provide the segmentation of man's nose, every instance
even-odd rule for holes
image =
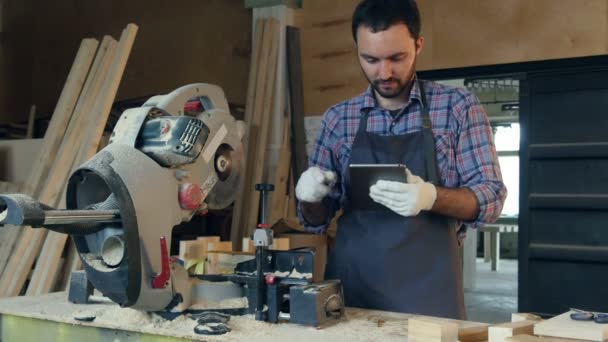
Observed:
[[[386,80],[392,77],[392,66],[390,62],[388,61],[380,61],[379,68],[379,78],[383,80]]]

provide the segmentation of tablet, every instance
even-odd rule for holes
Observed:
[[[349,167],[351,188],[350,193],[351,208],[359,210],[376,210],[389,209],[384,206],[374,201],[369,195],[369,188],[379,180],[393,181],[406,183],[406,166],[402,164],[350,164]]]

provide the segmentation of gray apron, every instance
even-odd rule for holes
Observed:
[[[352,210],[349,205],[350,175],[345,175],[346,201],[343,214],[339,220],[335,244],[329,252],[326,279],[342,279],[347,306],[460,319],[465,319],[462,273],[459,248],[455,229],[448,224],[448,218],[425,211],[414,217],[403,217],[386,208],[382,210]],[[350,163],[365,164],[379,164],[404,163],[412,173],[434,184],[439,184],[435,156],[435,148],[429,112],[422,82],[418,81],[422,100],[422,130],[402,135],[383,136],[367,132],[368,111],[362,111],[362,116],[351,151]]]

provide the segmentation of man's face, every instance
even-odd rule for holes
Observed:
[[[415,72],[416,57],[421,50],[424,38],[420,37],[416,42],[405,24],[396,24],[383,31],[373,32],[366,26],[360,26],[357,31],[357,44],[359,61],[364,74],[378,95],[387,98],[394,98],[404,94],[407,90]]]

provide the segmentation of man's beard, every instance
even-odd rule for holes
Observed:
[[[394,98],[399,96],[405,92],[410,86],[410,82],[404,82],[396,78],[391,78],[387,80],[376,80],[372,81],[368,80],[371,85],[376,92],[378,94],[384,98]],[[384,82],[392,82],[396,83],[396,87],[389,89],[383,89],[381,85]]]

